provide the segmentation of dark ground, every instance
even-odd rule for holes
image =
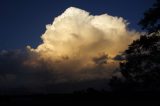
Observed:
[[[121,93],[123,92],[118,93],[114,93],[108,92],[110,93],[82,93],[64,94],[50,94],[44,95],[40,94],[28,95],[6,95],[0,96],[0,104],[13,104],[20,104],[24,106],[25,105],[38,104],[43,105],[47,104],[66,105],[75,105],[73,106],[82,105],[90,105],[88,106],[95,105],[95,104],[99,106],[110,104],[119,105],[123,104],[132,105],[142,104],[142,105],[146,104],[150,104],[152,106],[156,105],[157,103],[160,104],[160,93],[158,92],[129,92]]]

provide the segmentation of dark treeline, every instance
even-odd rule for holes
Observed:
[[[140,36],[140,39],[133,41],[133,43],[129,45],[128,49],[122,54],[125,55],[126,59],[126,61],[122,63],[121,61],[120,66],[120,71],[122,75],[124,78],[124,80],[119,79],[121,78],[114,77],[111,79],[110,84],[113,90],[133,91],[142,91],[159,92],[160,90],[160,0],[157,0],[156,3],[152,4],[154,5],[144,13],[144,17],[140,20],[139,25],[143,27],[141,28],[147,31],[146,32],[145,34]]]

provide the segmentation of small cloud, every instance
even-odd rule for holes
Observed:
[[[108,55],[104,54],[98,57],[94,57],[93,60],[95,64],[100,65],[107,64]]]
[[[114,60],[121,61],[126,60],[126,58],[124,54],[120,54],[116,55],[113,59]]]

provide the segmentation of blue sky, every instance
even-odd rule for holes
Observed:
[[[60,15],[64,10],[71,6],[80,8],[85,10],[89,12],[94,15],[97,15],[106,13],[113,16],[123,17],[125,19],[130,23],[129,27],[130,29],[134,29],[140,31],[140,27],[137,24],[138,22],[143,16],[144,11],[151,7],[155,0],[0,0],[0,50],[2,50],[7,49],[5,50],[21,49],[27,46],[27,45],[31,45],[32,47],[36,47],[37,45],[41,43],[41,41],[40,37],[45,31],[45,27],[47,24],[51,24],[56,16]]]

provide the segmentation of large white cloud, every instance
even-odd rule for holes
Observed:
[[[65,56],[71,57],[71,58],[75,56],[78,57],[83,57],[94,56],[98,54],[98,53],[102,53],[104,52],[108,54],[110,56],[114,56],[119,52],[121,52],[126,49],[131,42],[138,37],[138,33],[134,32],[135,31],[130,31],[126,28],[128,23],[122,18],[114,17],[107,14],[99,15],[95,16],[91,15],[87,12],[77,8],[71,7],[67,9],[66,10],[66,11],[59,16],[55,18],[53,24],[45,26],[47,27],[46,31],[42,36],[43,44],[40,45],[34,50],[39,53],[46,54],[45,56],[48,56],[54,58],[59,59]]]
[[[110,70],[113,70],[118,67],[118,63],[116,63],[110,59],[126,49],[131,42],[139,37],[139,33],[127,29],[128,22],[121,17],[117,17],[111,16],[107,14],[97,15],[90,15],[89,12],[74,7],[70,7],[64,11],[61,15],[55,18],[52,24],[46,26],[46,30],[42,37],[43,43],[39,45],[36,49],[29,48],[32,52],[36,53],[45,61],[50,61],[55,70],[59,73],[65,73],[73,77],[77,75],[80,76],[84,72],[81,70],[88,70],[89,74],[83,75],[83,79],[89,78],[92,76],[97,77],[108,76],[112,76],[108,74]],[[100,75],[96,73],[95,75],[94,72],[89,70],[100,70],[99,65],[103,66],[103,73]],[[106,59],[108,64],[96,64],[99,63],[105,63]],[[107,53],[108,57],[103,59]],[[96,62],[93,60],[101,61],[103,62]],[[77,73],[76,75],[72,73]],[[101,59],[94,59],[99,58]]]

